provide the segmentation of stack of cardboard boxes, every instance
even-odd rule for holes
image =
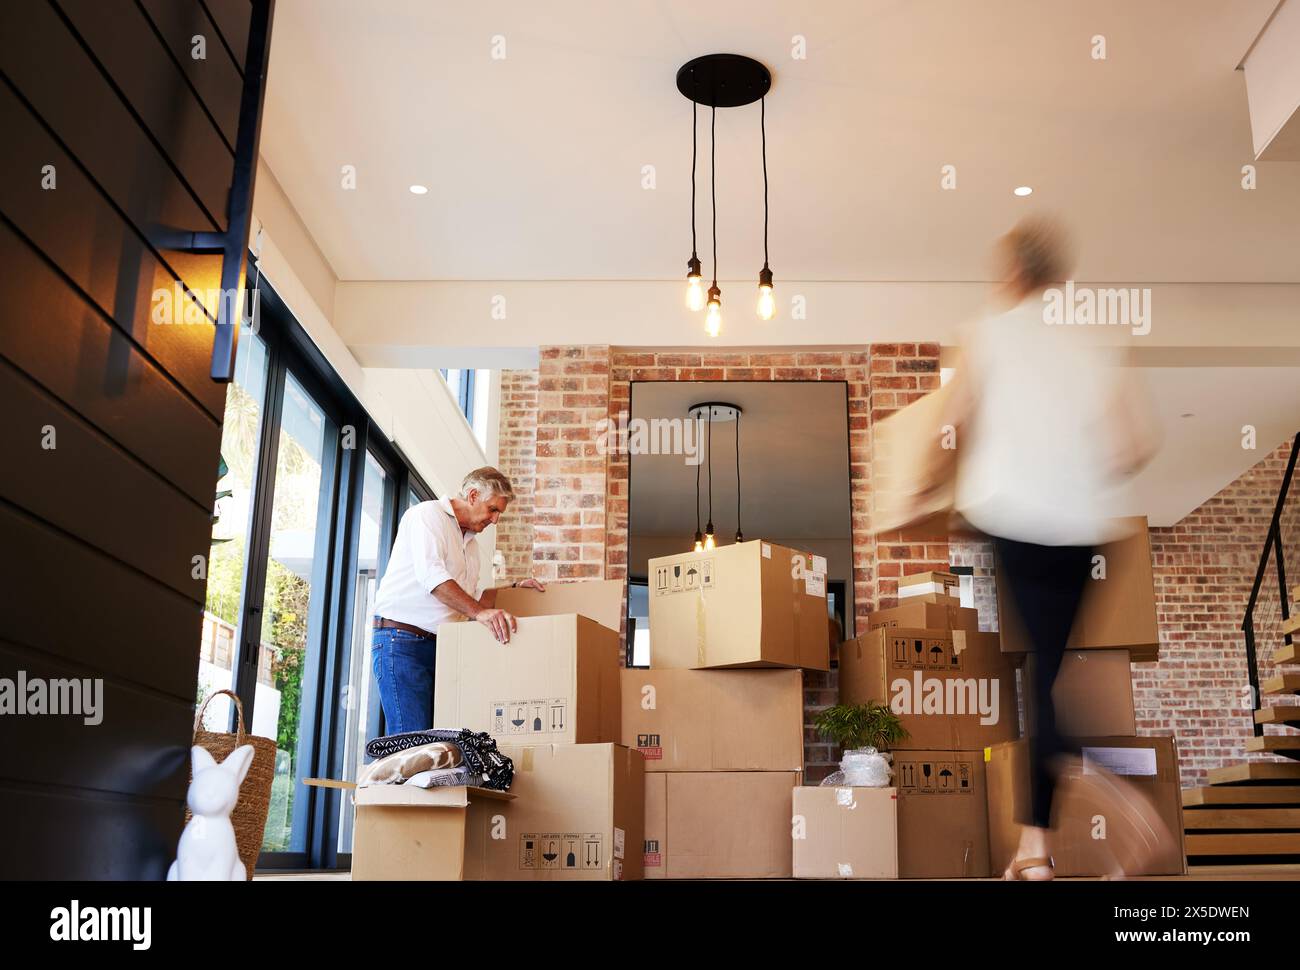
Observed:
[[[1151,555],[1146,520],[1133,521],[1134,532],[1127,538],[1100,548],[1053,691],[1059,732],[1080,742],[1082,757],[1058,787],[1053,816],[1053,855],[1058,876],[1097,876],[1113,872],[1133,822],[1126,812],[1112,812],[1117,803],[1098,803],[1091,787],[1071,784],[1071,776],[1100,766],[1119,776],[1153,805],[1171,835],[1140,875],[1185,873],[1181,797],[1176,747],[1173,737],[1137,737],[1130,663],[1158,659],[1158,635]],[[986,756],[991,864],[998,874],[1012,861],[1019,833],[1015,819],[1027,810],[1029,797],[1028,742],[1022,739],[989,747]],[[1002,651],[1024,659],[1026,677],[1032,677],[1034,659],[1005,584],[998,584],[998,606]]]
[[[644,755],[646,772],[644,870],[647,878],[743,878],[788,877],[792,874],[791,821],[792,793],[801,781],[803,766],[803,669],[829,669],[829,645],[825,560],[766,542],[755,541],[649,560],[651,668],[622,671],[622,740]]]
[[[514,779],[508,798],[471,788],[420,790],[397,785],[358,789],[353,879],[627,880],[641,878],[645,793],[642,755],[620,744],[619,630],[623,595],[621,580],[552,586],[546,592],[502,590],[497,605],[521,618],[509,644],[499,644],[485,627],[474,623],[445,623],[438,632],[434,706],[436,725],[489,733],[514,765]]]
[[[892,748],[894,774],[892,791],[896,815],[898,877],[979,877],[990,873],[983,748],[1018,736],[1014,659],[1001,653],[997,635],[978,632],[978,611],[960,606],[956,575],[924,572],[900,581],[900,606],[870,614],[867,633],[842,645],[840,661],[840,700],[845,704],[884,703],[898,715],[909,736]],[[825,864],[807,875],[857,876],[873,869],[870,858],[850,845],[837,846],[838,857],[825,855]],[[803,798],[844,803],[840,810],[862,815],[864,790],[855,789],[849,798],[832,789],[810,790]],[[826,854],[820,834],[809,831],[809,850]]]

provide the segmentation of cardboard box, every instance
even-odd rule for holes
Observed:
[[[829,638],[825,559],[759,540],[723,546],[705,553],[690,552],[648,560],[652,668],[796,667],[829,670]]]
[[[960,577],[950,572],[929,571],[901,577],[898,581],[898,596],[901,601],[916,596],[932,594],[960,600]]]
[[[873,432],[872,495],[872,531],[897,533],[902,541],[948,540],[955,493],[956,447],[944,448],[957,442],[955,434],[945,435],[945,410],[950,389],[945,385],[898,410],[877,424]]]
[[[487,732],[500,742],[519,742],[532,744],[617,742],[620,732],[619,687],[620,651],[619,634],[583,616],[567,615],[521,618],[509,644],[499,644],[485,626],[469,622],[445,623],[438,630],[433,710],[435,726]]]
[[[518,617],[575,614],[584,616],[617,633],[621,631],[625,605],[625,580],[592,580],[588,581],[547,584],[546,590],[506,588],[498,590],[496,605]]]
[[[1067,651],[1063,658],[1052,692],[1058,732],[1069,737],[1131,737],[1137,733],[1130,661],[1128,650],[1095,650]],[[1032,654],[1027,657],[1023,676],[1026,684],[1032,683],[1035,658]],[[1033,705],[1029,703],[1027,713],[1030,734],[1035,723]]]
[[[841,646],[839,678],[841,703],[855,704],[871,701],[887,704],[900,718],[910,737],[893,748],[907,750],[976,750],[1018,736],[1018,718],[1014,659],[1000,652],[996,633],[898,628],[880,628]]]
[[[899,871],[899,853],[897,823],[898,800],[895,788],[835,787],[795,787],[793,798],[793,875],[797,878],[897,878]]]
[[[792,874],[792,850],[791,827],[793,793],[802,775],[797,772],[662,772],[645,774],[645,878],[789,878]]]
[[[356,816],[352,852],[352,880],[455,880],[484,878],[484,846],[490,818],[516,797],[512,794],[462,786],[427,789],[397,785],[379,785],[355,789]]]
[[[622,743],[638,749],[646,760],[646,771],[802,771],[804,743],[803,678],[801,670],[779,669],[731,670],[650,669],[622,669]]]
[[[897,750],[893,751],[894,781],[898,795],[898,874],[905,878],[969,878],[990,876],[986,783],[983,751],[925,750]]]
[[[500,745],[500,750],[514,762],[515,773],[511,793],[518,796],[496,813],[504,819],[502,839],[489,830],[484,838],[483,878],[493,880],[633,880],[642,878],[641,848],[644,840],[645,776],[641,754],[617,744],[555,744],[551,745]]]
[[[1114,737],[1081,740],[1085,764],[1094,760],[1119,776],[1152,805],[1166,827],[1170,836],[1147,868],[1129,875],[1173,875],[1185,873],[1181,792],[1175,743],[1171,737]],[[1059,876],[1099,876],[1113,871],[1113,855],[1122,855],[1138,836],[1137,828],[1117,802],[1097,798],[1091,788],[1073,781],[1081,773],[1076,769],[1057,786],[1053,817],[1052,853]],[[990,854],[992,872],[1000,874],[1012,860],[1020,834],[1016,818],[1027,817],[1029,802],[1028,745],[1024,739],[986,749]]]
[[[1105,557],[1105,579],[1089,579],[1067,647],[1072,650],[1125,648],[1129,650],[1133,663],[1158,660],[1159,640],[1149,534],[1145,516],[1130,520],[1137,531],[1127,538],[1101,546],[1097,553]],[[1005,582],[997,582],[998,618],[1004,652],[1027,652],[1031,646]]]
[[[868,631],[886,627],[899,627],[922,629],[964,630],[968,632],[979,632],[979,615],[976,609],[960,607],[959,602],[949,597],[931,593],[906,598],[896,607],[876,611],[868,615]]]

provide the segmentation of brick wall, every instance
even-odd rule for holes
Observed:
[[[538,395],[538,372],[534,370],[501,370],[497,466],[512,482],[517,495],[496,527],[495,549],[502,553],[505,560],[502,581],[511,582],[528,576],[532,570],[534,542],[534,496]]]
[[[911,544],[869,534],[870,430],[872,423],[939,385],[937,343],[878,345],[846,351],[771,352],[631,352],[605,346],[542,347],[537,383],[533,512],[533,563],[536,574],[546,579],[626,578],[628,548],[628,459],[621,451],[602,447],[602,435],[628,406],[632,381],[821,380],[846,382],[848,388],[855,614],[860,620],[873,608],[896,603],[898,576],[941,566],[949,559],[945,544]],[[806,674],[806,710],[808,718],[838,698],[835,672]],[[809,729],[807,757],[810,779],[817,780],[832,769],[836,754]],[[528,423],[528,400],[525,392],[507,414],[503,407],[502,428]],[[507,556],[512,568],[521,560],[525,533],[517,526],[507,530]]]
[[[1290,451],[1288,441],[1172,527],[1151,530],[1161,655],[1159,662],[1133,665],[1139,734],[1176,734],[1179,747],[1182,786],[1203,785],[1209,769],[1246,760],[1278,760],[1267,756],[1244,757],[1244,739],[1253,735],[1253,719],[1244,695],[1248,680],[1241,624]],[[1266,621],[1271,607],[1276,617],[1276,580],[1271,572],[1262,588],[1261,612],[1257,615],[1257,645],[1260,680],[1278,672],[1268,658],[1281,639]],[[1267,726],[1268,734],[1281,730]]]

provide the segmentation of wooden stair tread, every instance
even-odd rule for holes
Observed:
[[[1275,694],[1292,693],[1300,691],[1300,672],[1294,673],[1284,673],[1263,679],[1260,683],[1261,694]]]
[[[1213,769],[1208,772],[1208,782],[1212,785],[1261,783],[1287,781],[1300,782],[1300,764],[1264,762],[1247,762]]]
[[[1182,790],[1182,802],[1185,809],[1198,809],[1203,806],[1244,806],[1249,805],[1300,806],[1300,786],[1271,786],[1236,786],[1202,787]]]
[[[1277,855],[1300,854],[1300,832],[1239,832],[1210,834],[1189,832],[1185,836],[1185,852],[1188,857],[1201,856]]]
[[[1296,632],[1300,629],[1300,613],[1281,622],[1279,629],[1282,634],[1288,634]]]
[[[1266,707],[1254,712],[1254,719],[1256,724],[1284,724],[1291,723],[1300,724],[1300,704],[1290,705],[1279,704]]]
[[[1270,659],[1274,664],[1291,664],[1300,663],[1297,659],[1297,644],[1285,644],[1277,648]]]
[[[1251,737],[1246,739],[1245,748],[1246,752],[1270,752],[1274,753],[1291,752],[1300,753],[1300,734],[1292,735],[1268,735],[1260,737]]]
[[[1184,827],[1186,831],[1235,829],[1242,830],[1293,829],[1300,831],[1300,804],[1293,807],[1246,807],[1200,808],[1184,811]]]

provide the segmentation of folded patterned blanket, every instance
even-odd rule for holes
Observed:
[[[452,742],[436,742],[402,750],[364,766],[358,774],[357,783],[358,787],[383,784],[400,784],[419,773],[435,769],[451,769],[463,765],[463,756],[459,747]]]
[[[420,772],[405,780],[406,785],[425,789],[437,787],[452,786],[480,786],[482,777],[467,768],[462,766],[454,768],[434,769]]]
[[[411,748],[442,742],[451,742],[460,749],[464,766],[484,779],[480,787],[507,792],[513,780],[513,763],[498,751],[496,742],[489,734],[461,729],[431,729],[426,731],[412,732],[373,739],[366,746],[366,755],[372,758],[384,758]]]

